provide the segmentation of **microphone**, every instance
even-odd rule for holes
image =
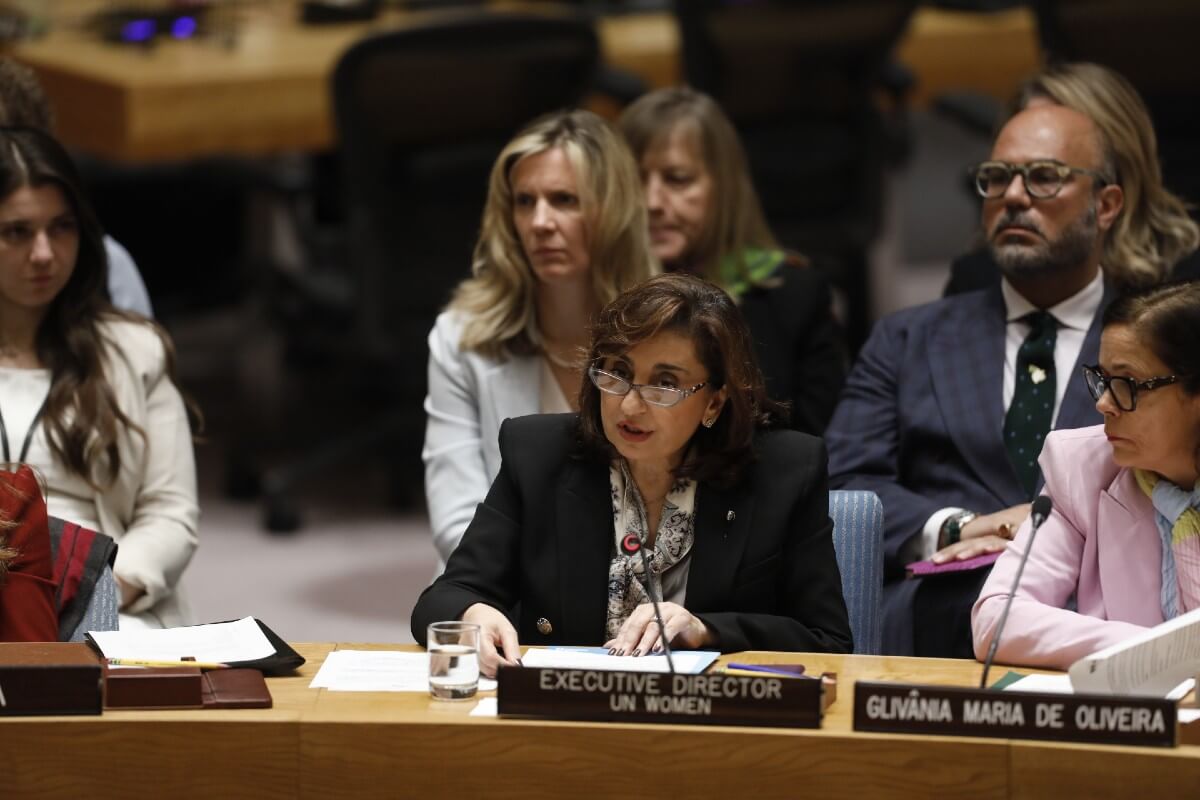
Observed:
[[[643,585],[652,603],[656,621],[659,627],[660,637],[670,673],[675,674],[672,656],[664,625],[660,607],[653,590],[649,560],[646,555],[644,544],[640,536],[635,532],[631,531],[622,539],[621,548],[626,555],[632,556],[635,552],[640,553],[644,572],[644,578]]]
[[[1031,516],[1031,531],[1025,551],[1020,560],[1014,580],[986,656],[979,689],[987,689],[987,679],[991,664],[995,656],[1005,624],[1026,564],[1030,556],[1035,535],[1038,529],[1050,514],[1052,509],[1052,503],[1049,497],[1040,494],[1032,503]]]

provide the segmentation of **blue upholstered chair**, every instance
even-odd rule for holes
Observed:
[[[119,613],[119,598],[118,587],[111,566],[106,566],[96,582],[85,614],[70,636],[69,641],[81,642],[88,631],[118,631]]]
[[[842,580],[843,591],[855,644],[855,654],[879,654],[881,650],[882,620],[881,602],[883,569],[883,507],[878,497],[870,491],[829,491],[829,514],[833,522],[833,540]]]

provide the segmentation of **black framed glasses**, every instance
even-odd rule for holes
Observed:
[[[1001,161],[985,161],[971,168],[978,193],[984,198],[993,199],[1002,197],[1008,189],[1014,175],[1021,175],[1025,189],[1032,198],[1045,199],[1054,197],[1061,191],[1067,180],[1073,174],[1089,175],[1098,187],[1106,186],[1110,181],[1097,171],[1069,166],[1053,160],[1044,160],[1018,164]]]
[[[1149,391],[1178,382],[1177,376],[1160,376],[1141,381],[1127,377],[1106,375],[1098,365],[1081,366],[1087,387],[1094,400],[1099,401],[1106,391],[1111,393],[1114,402],[1121,410],[1129,412],[1136,410],[1138,391]]]
[[[676,405],[706,386],[706,381],[686,389],[653,385],[637,384],[592,365],[588,371],[589,378],[598,389],[606,393],[619,396],[623,396],[636,389],[643,401],[652,405],[668,408]]]

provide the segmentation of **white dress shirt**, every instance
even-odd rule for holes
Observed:
[[[1104,292],[1103,275],[1099,270],[1094,279],[1080,291],[1046,310],[1054,317],[1058,324],[1054,350],[1055,373],[1055,404],[1051,425],[1053,429],[1087,333],[1101,304]],[[1021,319],[1030,313],[1038,310],[1003,277],[1001,284],[1001,291],[1006,308],[1006,333],[1004,367],[1002,390],[1003,405],[1006,410],[1011,405],[1015,391],[1017,357],[1020,348],[1031,329],[1030,324]],[[936,552],[941,527],[950,516],[964,510],[955,506],[939,510],[930,516],[923,529],[921,557],[927,559]]]
[[[47,489],[46,503],[48,515],[68,520],[91,530],[100,530],[94,490],[83,478],[65,467],[51,451],[41,421],[34,418],[46,400],[51,384],[51,371],[47,369],[0,368],[0,412],[3,416],[5,431],[12,462],[20,459],[20,451],[32,424],[37,423],[24,463],[34,466]]]

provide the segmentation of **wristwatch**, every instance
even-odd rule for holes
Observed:
[[[944,521],[940,529],[938,546],[939,550],[954,544],[960,541],[962,529],[970,522],[978,517],[978,513],[971,511],[962,511],[951,515]]]

